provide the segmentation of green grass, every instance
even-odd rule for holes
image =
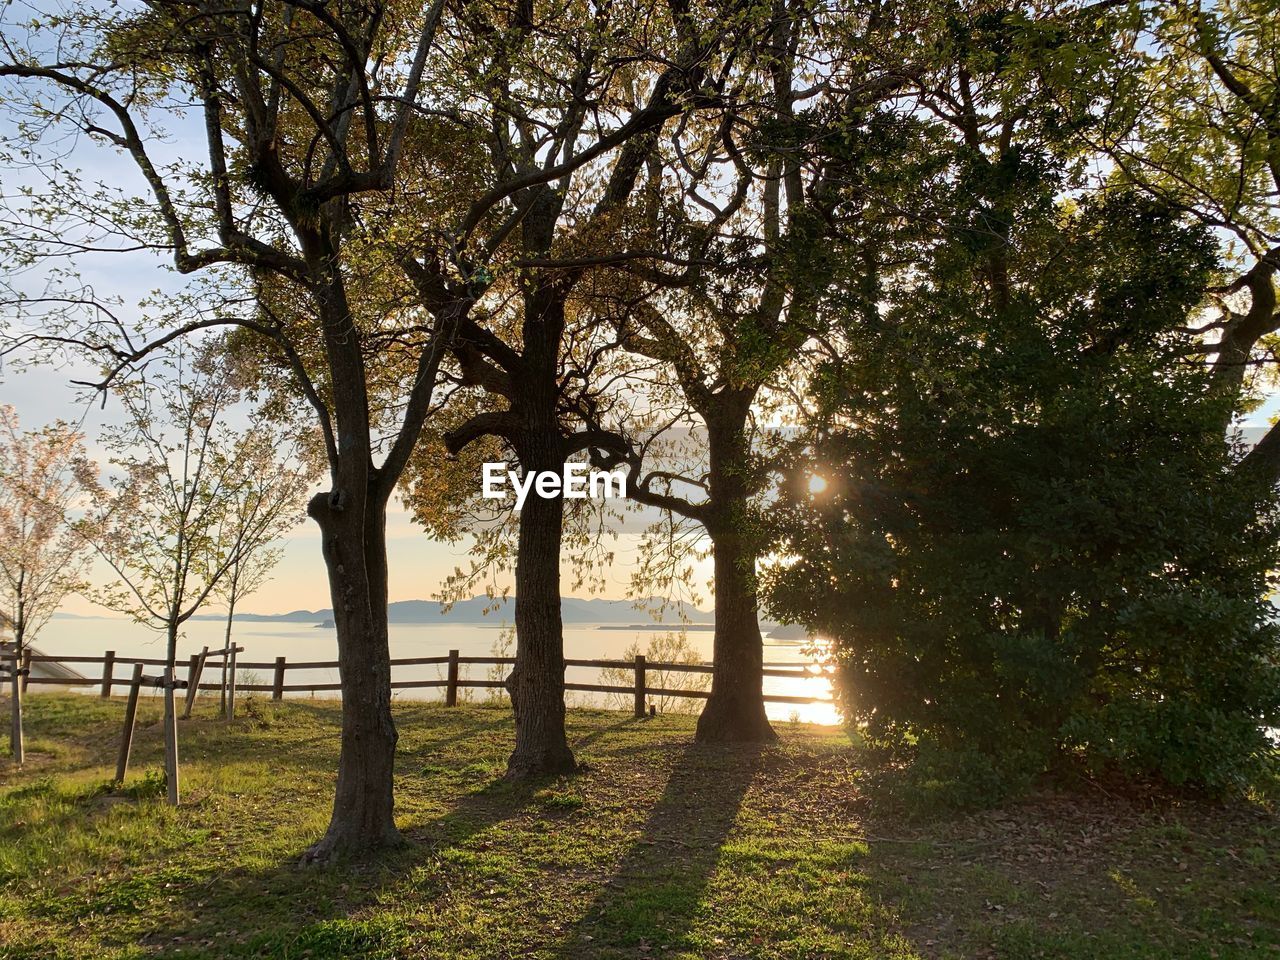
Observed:
[[[764,749],[692,746],[692,718],[638,720],[606,711],[570,711],[570,732],[587,773],[517,786],[500,780],[512,732],[509,710],[400,703],[397,811],[407,845],[362,866],[299,869],[295,858],[326,827],[337,748],[338,711],[332,702],[250,702],[235,725],[220,724],[207,712],[181,726],[185,804],[175,811],[161,802],[159,704],[143,703],[131,779],[123,791],[110,786],[123,703],[41,693],[28,700],[29,763],[20,771],[0,759],[0,958],[263,957],[296,958],[708,958],[910,958],[915,957],[1280,958],[1280,818],[1260,805],[1139,804],[1102,795],[1041,794],[1015,807],[931,825],[906,825],[878,815],[847,737],[819,728],[782,724],[782,743]]]

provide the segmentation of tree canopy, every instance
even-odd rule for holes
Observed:
[[[312,861],[396,843],[386,521],[398,490],[431,536],[478,533],[478,566],[445,590],[499,566],[514,568],[513,779],[577,769],[566,733],[561,563],[607,563],[602,516],[550,495],[476,522],[480,462],[498,458],[527,475],[582,461],[627,471],[633,501],[660,517],[636,578],[679,591],[692,529],[714,554],[715,672],[698,739],[768,741],[760,605],[831,642],[848,719],[878,745],[1005,791],[1061,761],[1227,790],[1274,759],[1278,640],[1272,604],[1280,427],[1250,447],[1241,431],[1274,389],[1280,117],[1274,4],[922,2],[831,7],[794,0],[624,0],[620,2],[281,0],[211,6],[195,0],[151,0],[2,15],[0,161],[24,178],[0,217],[6,357],[92,359],[91,390],[122,393],[154,454],[115,504],[143,514],[148,489],[192,505],[215,490],[173,481],[155,416],[215,436],[222,407],[151,410],[140,386],[155,356],[189,342],[255,397],[281,437],[315,452],[328,477],[311,499],[334,612],[345,715],[333,817]],[[175,625],[218,583],[233,553],[178,548],[217,542],[220,516],[180,510],[182,529],[118,524],[106,555],[146,566],[149,585],[112,598]],[[181,281],[125,307],[76,273],[85,256],[162,254]],[[77,168],[86,150],[128,164],[125,184]]]

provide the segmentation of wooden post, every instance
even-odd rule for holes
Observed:
[[[228,664],[228,677],[225,695],[225,719],[229,721],[234,720],[236,687],[236,655],[240,648],[233,643],[230,647],[230,655],[224,655],[224,664]],[[229,656],[229,664],[225,657]]]
[[[449,651],[446,697],[446,706],[452,707],[457,706],[459,670],[459,651],[454,649]]]
[[[24,763],[25,757],[22,705],[23,690],[22,673],[16,653],[11,664],[11,747],[14,764],[20,765]]]
[[[286,659],[284,656],[276,657],[272,700],[283,700],[283,695],[284,680],[286,665]]]
[[[32,656],[31,650],[28,646],[23,652],[22,658],[21,683],[22,690],[25,694],[29,681]]]
[[[138,701],[142,682],[143,664],[135,663],[129,690],[123,729],[122,741],[119,754],[115,779],[117,783],[123,783],[126,776],[135,726]]]
[[[105,652],[104,660],[103,675],[100,696],[103,699],[108,699],[111,695],[113,668],[116,655],[114,651],[110,650]]]
[[[198,693],[198,686],[208,654],[208,648],[206,644],[199,655],[192,655],[189,670],[189,681],[184,710],[183,719],[189,719]]]
[[[170,805],[177,806],[180,802],[180,793],[176,705],[175,701],[176,673],[172,665],[164,667],[164,718],[165,760],[167,791],[167,800]]]
[[[643,718],[646,712],[645,708],[646,690],[646,657],[642,655],[636,655],[634,665],[635,688],[634,693],[634,714],[636,718]]]

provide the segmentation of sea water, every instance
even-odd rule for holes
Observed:
[[[120,617],[58,617],[49,621],[34,644],[42,653],[58,656],[101,656],[110,649],[119,657],[163,658],[166,649],[163,636]],[[462,656],[514,655],[514,647],[503,650],[504,639],[511,639],[501,620],[492,623],[390,624],[389,631],[391,658],[443,657],[456,648]],[[242,663],[272,663],[282,655],[287,662],[330,661],[337,658],[335,629],[295,623],[236,621],[232,639],[245,650],[237,656]],[[618,629],[616,625],[566,624],[564,628],[565,656],[571,659],[621,659],[634,643],[643,651],[650,640],[667,629]],[[226,623],[220,620],[192,620],[185,623],[178,647],[179,676],[186,676],[181,666],[206,646],[216,651],[224,646]],[[830,699],[831,687],[828,678],[816,675],[802,678],[765,677],[766,694]],[[773,704],[766,705],[771,719],[834,724],[840,720],[832,704]],[[765,661],[772,663],[813,664],[799,643],[765,640]],[[287,670],[285,684],[336,684],[339,679],[337,668]],[[444,679],[444,664],[393,667],[393,680]],[[621,697],[572,691],[566,695],[569,703],[630,708],[630,696]],[[710,661],[713,635],[709,630],[689,630],[688,642],[702,660]],[[404,699],[435,699],[443,696],[442,688],[395,689],[394,696]],[[598,669],[569,667],[565,678],[571,682],[602,683]],[[240,682],[272,683],[272,672],[268,667],[241,671]],[[494,665],[462,665],[463,677],[489,679]],[[69,664],[92,678],[101,675],[99,664]],[[481,701],[491,694],[487,689],[474,689],[462,694]],[[337,696],[336,691],[289,693],[289,696]],[[216,681],[217,667],[212,667],[204,682]],[[117,666],[115,677],[127,677],[128,671]],[[696,711],[699,705],[686,700],[685,704]]]

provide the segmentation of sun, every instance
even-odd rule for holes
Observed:
[[[822,493],[828,488],[828,481],[823,477],[817,474],[811,474],[808,483],[808,490],[810,494],[814,495]]]

